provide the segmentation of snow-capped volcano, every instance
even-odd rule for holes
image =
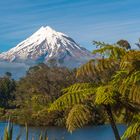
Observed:
[[[36,32],[31,36],[25,40],[20,43],[15,47],[6,52],[1,53],[0,56],[0,60],[10,62],[14,62],[30,64],[45,63],[55,63],[59,66],[76,67],[86,62],[93,57],[91,53],[85,49],[79,46],[73,39],[62,33],[54,30],[48,26],[46,27],[42,27]]]

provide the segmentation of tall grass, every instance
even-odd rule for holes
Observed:
[[[1,137],[1,140],[21,140],[21,134],[17,135],[16,139],[13,139],[13,124],[9,122],[8,123],[8,124],[4,131],[4,135],[2,139]],[[46,131],[44,136],[42,133],[41,133],[38,139],[39,140],[48,140],[48,137]],[[25,126],[26,131],[26,135],[25,138],[26,136],[25,140],[29,140],[29,133],[27,123]],[[31,140],[34,140],[34,137],[32,137]]]

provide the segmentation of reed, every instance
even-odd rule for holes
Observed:
[[[9,121],[7,126],[4,131],[4,135],[2,139],[1,137],[1,140],[14,140],[13,137],[13,130],[14,132],[13,128],[13,124]],[[44,136],[42,133],[41,133],[38,140],[49,140],[47,134],[47,133],[46,131]],[[29,140],[29,132],[27,124],[25,124],[26,135],[25,138],[26,136],[25,140]],[[21,134],[19,134],[18,136],[17,134],[16,140],[21,140]],[[34,140],[34,137],[32,137],[31,140]]]

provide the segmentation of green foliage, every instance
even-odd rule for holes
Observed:
[[[77,128],[80,128],[84,126],[84,125],[89,123],[92,117],[91,115],[91,111],[89,107],[85,105],[79,104],[75,105],[74,105],[70,111],[68,115],[66,123],[66,128],[67,126],[68,131],[72,132],[73,131]]]
[[[86,64],[80,67],[77,71],[77,77],[82,76],[90,77],[94,77],[93,80],[96,86],[92,86],[92,89],[89,83],[79,83],[72,86],[68,88],[63,90],[65,94],[60,97],[51,105],[50,110],[63,110],[69,107],[73,114],[77,114],[74,116],[78,116],[78,112],[82,108],[75,109],[77,104],[81,104],[84,105],[89,102],[92,103],[92,106],[99,106],[103,107],[108,115],[108,119],[109,119],[116,138],[116,140],[120,140],[120,137],[115,123],[114,116],[112,113],[112,108],[119,112],[124,108],[126,109],[126,113],[128,108],[132,111],[134,108],[135,103],[139,104],[140,98],[139,100],[140,76],[140,51],[127,50],[130,49],[129,43],[124,40],[117,42],[117,44],[111,45],[100,42],[94,42],[95,45],[101,47],[92,53],[98,55],[100,59],[91,60]],[[71,131],[75,129],[84,125],[80,125],[80,123],[84,122],[83,119],[79,120],[75,117],[71,117],[70,122],[74,121],[74,125],[69,125],[68,128]]]
[[[24,103],[24,101],[25,101],[33,96],[33,95],[40,94],[47,96],[49,101],[51,101],[57,98],[61,95],[61,89],[74,83],[76,80],[74,77],[74,72],[69,70],[65,68],[50,68],[47,66],[42,64],[40,65],[33,67],[35,68],[30,68],[26,77],[22,78],[17,84],[16,92],[15,92],[17,104],[22,105],[21,103],[25,104]]]
[[[89,113],[89,111],[83,109],[83,107],[88,107],[84,105],[86,104],[84,103],[90,102],[91,104],[95,103],[97,105],[109,105],[116,104],[117,92],[115,92],[112,86],[103,86],[97,87],[94,85],[90,83],[78,83],[73,85],[68,88],[64,89],[63,92],[66,93],[59,98],[50,106],[49,111],[58,110],[63,110],[67,108],[70,108],[67,119],[66,118],[66,123],[69,131],[72,131],[77,128],[81,127],[85,124],[87,124],[90,120],[89,118],[91,113]],[[89,108],[89,105],[88,106]],[[79,117],[80,116],[82,117]]]
[[[72,92],[80,91],[84,89],[85,91],[85,89],[94,88],[95,86],[95,84],[91,83],[77,83],[75,84],[70,86],[62,90],[63,94],[65,93]]]
[[[126,49],[131,49],[131,46],[127,40],[122,40],[124,39],[117,41],[117,44],[122,47]]]
[[[95,82],[107,83],[111,78],[114,74],[119,68],[120,63],[121,59],[122,58],[127,54],[127,50],[126,49],[121,47],[117,45],[111,45],[100,42],[93,41],[96,46],[100,46],[100,48],[96,50],[93,51],[93,55],[94,53],[97,57],[98,55],[98,59],[91,60],[87,63],[79,68],[78,67],[77,73],[77,77],[82,76],[94,77],[93,78]]]
[[[132,50],[133,51],[129,51],[122,59],[120,64],[120,68],[123,70],[125,70],[130,71],[128,72],[140,70],[140,58],[139,60],[140,55],[140,51]]]
[[[138,115],[134,115],[134,116],[131,123],[129,125],[127,129],[122,137],[122,140],[129,139],[136,140],[140,140],[140,116]]]
[[[15,81],[13,80],[9,77],[3,76],[5,77],[0,77],[0,107],[7,108],[8,108],[13,105],[9,104],[11,103],[9,102],[14,100],[14,93],[16,85],[15,86]]]
[[[95,103],[95,104],[100,105],[113,105],[117,103],[117,98],[116,100],[117,96],[117,92],[115,91],[114,90],[112,86],[108,85],[106,86],[102,86],[97,88],[96,96]]]
[[[62,90],[64,95],[63,95],[60,97],[55,101],[51,105],[49,109],[49,111],[60,110],[58,111],[64,110],[68,108],[69,108],[69,112],[67,117],[66,120],[66,125],[69,131],[71,132],[77,128],[81,128],[83,125],[87,124],[87,123],[92,121],[92,119],[91,115],[93,110],[96,110],[93,104],[93,100],[95,99],[96,93],[97,88],[95,84],[89,83],[78,83]],[[97,117],[93,118],[96,120],[95,118]],[[99,119],[98,122],[100,121]]]
[[[15,93],[16,100],[15,102],[17,107],[18,108],[9,113],[13,116],[12,119],[17,122],[21,124],[23,124],[26,122],[31,125],[55,125],[56,123],[56,119],[60,117],[59,113],[55,112],[48,113],[47,109],[48,107],[51,103],[53,101],[57,98],[62,94],[61,91],[63,88],[75,83],[76,80],[75,75],[75,71],[69,70],[65,68],[61,68],[51,67],[51,68],[44,64],[40,64],[36,66],[31,68],[30,68],[25,77],[20,79],[17,83],[17,85]]]
[[[30,124],[30,122],[38,125],[42,124],[47,125],[56,125],[66,124],[69,131],[73,131],[77,128],[80,128],[89,123],[94,119],[97,121],[95,116],[93,116],[97,111],[100,116],[103,111],[107,120],[109,120],[115,135],[116,139],[119,140],[119,136],[115,122],[118,118],[117,113],[119,112],[123,112],[123,116],[129,120],[129,126],[123,137],[123,139],[129,138],[132,139],[135,137],[139,138],[140,132],[139,110],[140,100],[140,50],[130,50],[130,44],[125,40],[120,40],[115,44],[111,45],[103,42],[98,42],[94,41],[94,45],[95,45],[99,48],[92,53],[99,58],[91,60],[76,70],[71,71],[65,68],[56,68],[54,60],[50,61],[53,65],[51,68],[43,64],[30,68],[26,76],[18,81],[15,87],[15,82],[8,75],[0,79],[0,106],[5,107],[9,106],[10,102],[16,97],[16,101],[15,103],[17,108],[11,113],[12,119],[16,118],[16,121],[20,121],[24,124],[26,122]],[[135,113],[136,115],[135,117],[131,118]],[[42,134],[39,138],[42,139]],[[2,110],[3,114],[5,111]],[[13,96],[13,92],[15,93]]]
[[[128,98],[131,102],[138,103],[139,105],[140,97],[139,91],[140,89],[140,67],[139,63],[140,53],[139,51],[131,51],[122,58],[120,65],[120,70],[116,72],[116,73],[113,77],[113,84],[123,96]]]
[[[37,125],[35,126],[43,125],[47,126],[48,125],[54,125],[55,123],[55,118],[56,120],[59,116],[60,115],[56,112],[54,112],[48,113],[48,111],[47,109],[50,103],[48,102],[47,97],[46,97],[42,95],[34,95],[30,100],[28,99],[24,105],[24,107],[15,109],[10,111],[9,110],[9,114],[7,111],[7,115],[10,114],[11,118],[11,120],[15,122],[23,125],[27,122],[30,125]],[[5,116],[6,118],[6,115]]]
[[[110,79],[111,77],[118,68],[118,62],[117,62],[112,59],[108,59],[108,58],[106,59],[100,59],[92,60],[87,63],[79,68],[78,67],[77,73],[77,77],[84,76],[89,77],[93,77],[93,81],[96,83],[107,83]]]
[[[79,84],[75,84],[71,86],[70,87],[63,90],[63,91],[65,94],[63,95],[55,101],[54,101],[53,105],[52,103],[49,109],[49,111],[56,110],[65,110],[63,109],[71,107],[76,104],[82,103],[86,100],[88,100],[88,98],[90,95],[94,95],[95,93],[95,86],[94,88],[93,84],[87,83],[77,83]]]
[[[126,49],[114,44],[114,45],[105,44],[104,42],[102,43],[103,42],[98,42],[94,41],[94,45],[101,47],[100,48],[96,50],[93,51],[93,54],[99,54],[105,58],[108,58],[116,60],[121,59],[123,55],[124,56],[126,53]]]

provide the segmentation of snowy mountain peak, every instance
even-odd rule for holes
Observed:
[[[46,26],[45,29],[49,32],[57,32],[49,26]],[[42,26],[42,28],[43,28],[43,27]]]
[[[4,52],[1,54],[0,55],[0,60],[4,61],[13,62],[20,62],[28,64],[36,64],[41,62],[46,63],[51,63],[55,61],[56,64],[60,66],[75,67],[76,67],[86,62],[93,57],[91,53],[85,49],[81,47],[71,38],[64,34],[60,32],[55,31],[55,30],[48,26],[44,27],[42,25],[42,27],[28,38],[20,43],[15,47],[6,52]]]
[[[57,32],[49,26],[44,27],[43,25],[39,30],[34,33],[33,35],[40,34],[45,34],[46,32],[50,34],[57,34]]]

